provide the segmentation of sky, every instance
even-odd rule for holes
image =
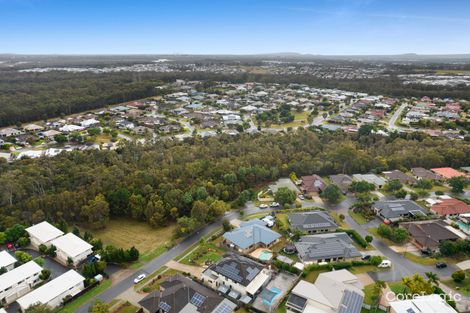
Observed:
[[[251,54],[289,52],[328,55],[383,55],[408,53],[429,54],[451,54],[470,53],[470,0],[262,0],[164,0],[0,0],[0,53],[41,54]]]

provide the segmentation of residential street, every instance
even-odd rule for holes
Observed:
[[[221,226],[221,220],[207,226],[197,233],[189,237],[165,253],[146,264],[138,270],[133,271],[124,279],[116,283],[109,289],[104,292],[97,297],[103,301],[108,302],[124,293],[134,286],[133,280],[138,274],[143,273],[149,274],[157,270],[173,259],[180,255],[190,247],[199,241],[201,237],[210,233]],[[372,243],[383,256],[392,262],[392,266],[391,270],[369,273],[374,280],[397,281],[403,277],[418,273],[424,275],[425,272],[436,272],[441,278],[450,276],[456,269],[455,267],[450,265],[444,269],[437,269],[433,266],[425,266],[414,263],[394,251],[383,242],[374,238]],[[302,201],[302,207],[306,207],[315,206],[329,209],[345,215],[345,221],[351,228],[355,230],[363,236],[369,235],[367,229],[373,227],[377,227],[380,222],[379,220],[374,220],[364,225],[360,225],[351,218],[348,213],[348,209],[355,202],[354,197],[348,196],[344,201],[336,205],[331,205],[309,201]],[[264,211],[269,212],[268,210],[261,210],[252,202],[246,203],[245,215],[249,215],[255,213]],[[96,297],[78,309],[77,313],[84,313],[88,312],[88,308],[96,299]],[[231,220],[239,218],[239,213],[233,211],[226,214],[224,218]]]

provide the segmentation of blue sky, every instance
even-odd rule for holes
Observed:
[[[153,0],[0,0],[0,53],[71,54],[141,54],[176,53],[199,54],[240,54],[286,52],[339,55],[352,54],[389,54],[412,53],[429,54],[452,53],[470,53],[470,0],[313,0],[309,1],[293,0],[215,0],[209,1]]]

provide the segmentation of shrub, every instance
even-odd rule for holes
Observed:
[[[464,281],[466,276],[466,273],[462,270],[458,270],[460,271],[455,271],[451,276],[454,281],[458,283],[460,283]]]

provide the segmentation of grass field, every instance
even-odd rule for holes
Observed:
[[[294,121],[290,122],[291,123],[279,124],[273,124],[272,123],[271,128],[282,128],[295,127],[307,125],[307,120],[309,113],[305,111],[303,112],[294,112]]]
[[[78,308],[97,295],[104,291],[111,286],[112,283],[111,280],[104,280],[100,285],[79,297],[75,300],[69,303],[61,309],[60,308],[59,313],[71,313],[75,312]]]
[[[160,228],[153,228],[146,223],[134,221],[129,219],[112,219],[108,224],[106,228],[98,231],[91,231],[95,238],[100,238],[105,244],[109,244],[126,249],[135,246],[142,254],[147,253],[156,249],[159,247],[170,243],[173,235],[176,228],[176,224],[172,224],[166,227]]]
[[[466,70],[450,69],[438,69],[440,70],[435,70],[435,73],[438,74],[442,75],[449,74],[455,75],[460,74],[464,75],[466,74],[470,74],[470,70]]]
[[[419,256],[409,252],[405,252],[404,254],[405,258],[406,258],[415,263],[426,266],[430,266],[435,265],[436,262],[438,262],[438,260],[434,258],[430,257],[423,256]]]
[[[403,282],[400,281],[396,282],[389,282],[387,283],[392,292],[393,292],[397,295],[406,293],[406,287],[401,283]]]
[[[113,312],[116,313],[136,313],[139,308],[135,306],[128,302],[125,303],[115,311]]]
[[[454,281],[452,279],[443,281],[444,284],[453,289],[456,290],[464,295],[468,297],[470,297],[470,271],[466,271],[467,277],[463,282],[459,283],[457,283]]]
[[[221,259],[225,251],[218,246],[218,243],[223,239],[220,237],[214,242],[209,242],[199,245],[193,252],[189,254],[179,261],[184,264],[191,265],[204,265],[207,263],[214,263]]]

